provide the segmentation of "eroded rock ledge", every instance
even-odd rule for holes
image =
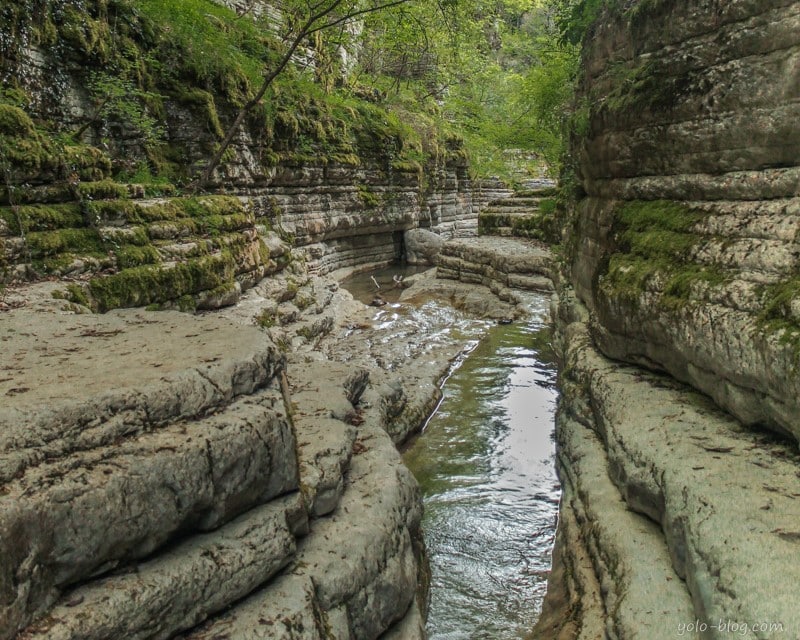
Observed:
[[[671,638],[699,619],[709,627],[708,637],[725,637],[725,631],[712,628],[721,620],[760,625],[778,624],[789,635],[800,628],[794,593],[774,586],[775,567],[798,579],[800,570],[795,560],[800,518],[800,480],[796,471],[800,458],[792,444],[748,428],[718,409],[705,397],[670,378],[607,359],[595,347],[589,334],[587,310],[567,295],[558,308],[561,346],[565,357],[561,378],[562,398],[557,417],[558,461],[563,490],[559,540],[568,550],[557,556],[562,584],[554,586],[537,638],[552,638],[565,629],[565,637]],[[778,627],[762,632],[759,625],[751,637],[771,638]],[[551,606],[568,615],[552,616]]]
[[[121,311],[99,316],[59,312],[63,303],[49,302],[50,312],[34,306],[0,314],[0,327],[6,358],[3,364],[0,518],[2,556],[0,638],[167,638],[183,633],[185,638],[376,638],[402,628],[402,638],[423,637],[426,572],[419,528],[421,504],[416,483],[401,462],[388,428],[397,421],[396,440],[403,439],[436,385],[440,369],[419,371],[430,387],[405,390],[401,380],[390,390],[380,372],[333,362],[297,363],[287,371],[287,360],[264,331],[220,315],[198,317],[172,312]],[[408,395],[406,402],[390,411],[398,393]]]
[[[561,341],[561,401],[557,417],[558,465],[564,488],[551,592],[534,638],[670,638],[696,631],[700,637],[730,638],[731,630],[757,638],[795,637],[800,631],[792,584],[797,579],[798,465],[798,266],[798,163],[800,144],[797,128],[800,5],[789,0],[774,3],[640,0],[606,7],[586,38],[579,92],[588,129],[572,141],[581,195],[563,221],[566,265],[555,317]],[[789,582],[774,579],[785,572]]]

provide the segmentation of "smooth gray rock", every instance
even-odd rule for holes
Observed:
[[[210,530],[252,507],[299,487],[294,435],[284,413],[281,395],[269,391],[235,402],[223,415],[191,422],[180,422],[120,443],[40,465],[27,471],[20,479],[5,484],[0,503],[0,554],[3,558],[0,577],[4,616],[12,626],[26,623],[57,597],[58,591],[78,581],[105,572],[127,561],[145,557],[186,530]]]
[[[413,229],[404,232],[404,243],[407,263],[413,265],[433,265],[444,243],[444,238],[436,233],[423,229]]]
[[[402,462],[390,438],[382,429],[364,424],[361,429],[339,507],[329,516],[315,521],[308,536],[301,543],[296,562],[282,578],[253,595],[243,603],[185,636],[185,640],[207,640],[224,637],[246,640],[263,638],[357,640],[375,639],[404,617],[415,598],[417,587],[417,565],[414,538],[418,536],[422,511],[417,484]]]
[[[800,488],[797,469],[800,460],[794,447],[761,432],[752,432],[713,406],[707,399],[671,379],[610,361],[594,350],[586,324],[578,321],[562,329],[565,341],[563,424],[561,464],[569,470],[576,492],[585,484],[588,497],[598,485],[594,473],[581,477],[581,461],[574,452],[582,428],[593,429],[602,448],[590,457],[607,456],[607,473],[630,508],[660,525],[674,571],[684,580],[692,599],[695,618],[711,626],[722,620],[780,624],[788,635],[800,633],[800,622],[791,585],[800,579],[800,569],[795,561]],[[597,515],[580,524],[585,535],[594,535],[612,522],[609,516],[598,510]],[[661,621],[675,629],[686,621],[683,614],[664,614]],[[615,549],[613,535],[595,549],[596,559]],[[614,622],[629,634],[642,623],[633,617]],[[725,638],[727,632],[710,629],[708,638]],[[787,578],[781,585],[774,581],[777,573]],[[632,553],[636,546],[625,543],[624,549]],[[773,637],[768,633],[756,633],[754,637]],[[604,603],[610,605],[608,591]]]
[[[102,640],[107,638],[146,639],[165,639],[202,621],[207,617],[238,601],[266,582],[292,559],[296,547],[294,531],[305,529],[307,515],[300,495],[296,494],[254,509],[214,532],[195,536],[152,560],[136,566],[129,572],[98,580],[67,593],[45,618],[23,633],[22,637],[32,640]]]

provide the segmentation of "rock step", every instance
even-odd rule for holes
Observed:
[[[540,197],[515,197],[501,199],[490,202],[486,208],[482,213],[494,209],[502,210],[509,209],[538,209],[541,203],[546,198]]]
[[[530,240],[481,236],[476,238],[450,240],[445,243],[437,260],[437,277],[490,286],[503,300],[514,302],[514,295],[504,289],[517,289],[541,291],[552,290],[552,253],[543,245]]]
[[[176,187],[170,183],[156,184],[122,183],[111,180],[104,180],[98,182],[82,181],[76,187],[63,183],[54,182],[46,185],[18,186],[14,188],[10,198],[7,185],[0,187],[0,205],[10,205],[20,206],[42,204],[58,204],[75,202],[77,194],[83,199],[93,200],[111,198],[120,198],[141,199],[150,197],[175,195]]]
[[[608,459],[608,473],[630,508],[651,518],[662,527],[675,572],[685,580],[695,608],[695,617],[711,624],[723,619],[781,623],[784,631],[797,636],[800,620],[793,589],[776,587],[774,576],[779,570],[787,586],[800,580],[800,566],[795,562],[800,518],[800,480],[797,474],[800,457],[792,444],[758,431],[751,431],[713,406],[707,398],[666,378],[608,360],[594,350],[586,325],[577,321],[567,328],[566,380],[582,397],[570,407],[572,417],[601,434]],[[684,619],[665,621],[674,627]]]
[[[540,212],[539,208],[523,205],[519,206],[499,207],[490,207],[482,211],[478,219],[495,217],[499,218],[506,217],[511,217],[515,215],[534,215]]]
[[[47,616],[17,637],[21,640],[103,640],[109,638],[124,638],[128,640],[165,639],[192,627],[256,590],[292,560],[296,549],[296,535],[307,533],[307,516],[300,493],[253,509],[234,521],[211,533],[196,535],[149,561],[136,566],[130,572],[99,579],[65,594]]]
[[[244,329],[211,317],[192,317],[175,312],[116,312],[100,315],[57,315],[21,308],[0,315],[0,329],[9,339],[4,341],[4,358],[1,365],[0,394],[7,398],[0,407],[0,481],[5,482],[21,477],[28,467],[112,444],[124,438],[152,431],[174,421],[201,417],[229,405],[236,398],[267,387],[285,365],[285,357],[255,328]]]
[[[0,541],[4,571],[15,585],[3,594],[12,616],[24,620],[29,614],[26,607],[35,606],[37,598],[25,597],[27,590],[48,599],[54,591],[109,570],[129,560],[143,558],[188,530],[210,531],[256,505],[298,488],[294,435],[284,413],[281,394],[268,390],[232,403],[223,413],[201,420],[175,424],[126,441],[30,469],[21,479],[6,483],[0,503],[0,528],[10,534]],[[119,505],[110,512],[109,505]]]
[[[537,206],[515,206],[510,198],[506,206],[493,206],[482,212],[479,217],[479,235],[510,236],[535,239],[544,241],[552,240],[553,212],[555,201],[551,199],[539,199]]]
[[[7,236],[0,245],[0,259],[11,265],[1,279],[15,281],[36,281],[48,276],[92,276],[91,281],[82,291],[73,289],[68,296],[72,301],[104,311],[114,308],[160,304],[186,309],[208,309],[235,303],[241,289],[286,266],[285,249],[280,249],[273,258],[274,233],[257,224],[252,207],[245,199],[229,196],[203,196],[189,198],[95,199],[83,204],[34,205],[0,209],[0,235]],[[259,227],[267,234],[263,239],[259,235]],[[126,193],[124,186],[110,183]]]
[[[420,542],[419,525],[422,513],[417,486],[387,434],[381,428],[364,424],[360,429],[340,505],[332,515],[314,522],[310,533],[301,543],[296,560],[283,576],[229,611],[181,637],[185,640],[211,640],[215,638],[309,640],[362,640],[378,638],[407,615],[415,616],[414,599],[418,581],[416,559]]]
[[[48,314],[21,309],[5,313],[0,320],[8,359],[3,361],[4,380],[0,389],[8,399],[0,410],[0,475],[3,482],[0,500],[0,556],[4,557],[0,574],[0,637],[9,637],[56,601],[64,588],[145,556],[191,530],[215,529],[253,506],[298,487],[294,439],[279,392],[268,388],[284,361],[259,331],[235,326],[210,318],[194,318],[181,314],[127,313],[92,317]]]
[[[367,370],[341,363],[329,362],[299,363],[293,363],[287,378],[288,388],[293,402],[293,419],[298,438],[297,451],[303,493],[310,513],[316,517],[328,514],[336,508],[344,490],[344,476],[349,466],[357,433],[354,424],[358,415],[355,406],[369,383],[369,374]]]
[[[535,198],[548,198],[557,197],[559,190],[553,181],[548,181],[546,185],[529,189],[522,189],[515,192],[515,197],[528,198],[532,197]]]
[[[697,619],[687,587],[671,566],[670,554],[660,528],[648,518],[631,511],[609,478],[605,451],[596,434],[568,417],[561,415],[558,428],[559,464],[565,506],[581,524],[575,532],[589,552],[609,616],[605,625],[609,637],[618,637],[667,640],[676,637],[678,620],[688,622]],[[602,625],[594,629],[600,639]],[[665,619],[676,623],[665,624]]]

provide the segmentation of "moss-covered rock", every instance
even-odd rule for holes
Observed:
[[[143,306],[177,300],[184,296],[215,289],[233,281],[234,275],[234,265],[232,256],[223,254],[189,261],[165,268],[148,265],[129,268],[111,276],[94,278],[89,286],[93,309],[102,312],[117,308]]]

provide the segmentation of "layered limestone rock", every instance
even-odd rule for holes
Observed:
[[[586,195],[576,210],[570,256],[576,292],[595,315],[593,334],[601,350],[609,356],[663,370],[711,395],[715,401],[747,424],[762,425],[800,439],[797,377],[786,374],[795,368],[800,327],[797,323],[798,217],[800,210],[800,134],[796,128],[800,98],[797,70],[800,66],[800,8],[794,1],[765,4],[685,2],[669,8],[662,2],[640,2],[621,14],[608,14],[598,23],[585,49],[582,95],[592,103],[588,134],[578,147],[578,165]]]
[[[753,431],[714,406],[710,400],[669,377],[613,361],[600,354],[589,335],[587,310],[565,295],[557,312],[563,360],[561,381],[562,397],[557,418],[559,469],[564,491],[559,537],[568,550],[556,560],[566,568],[567,597],[557,605],[557,587],[549,604],[570,613],[542,621],[534,638],[551,638],[570,625],[567,637],[672,638],[700,621],[710,639],[728,637],[730,622],[758,639],[796,633],[800,626],[793,590],[775,587],[775,568],[800,576],[795,560],[800,489],[797,466],[800,461],[794,446],[764,432]]]
[[[505,237],[511,236],[537,239],[541,241],[558,243],[560,239],[555,227],[554,214],[556,207],[556,187],[552,183],[542,187],[515,192],[512,196],[492,201],[480,211],[478,232],[482,235],[491,235]]]
[[[168,20],[152,7],[118,6],[109,14],[106,3],[46,0],[35,17],[19,6],[3,14],[2,25],[12,36],[0,42],[0,71],[11,88],[0,102],[3,183],[0,187],[0,286],[63,277],[80,279],[70,297],[97,310],[148,305],[202,310],[231,305],[256,282],[283,269],[290,259],[304,259],[317,274],[401,259],[404,231],[422,226],[447,237],[475,233],[480,202],[505,192],[500,182],[472,183],[461,143],[440,131],[429,140],[437,152],[422,153],[420,133],[393,116],[373,95],[349,96],[347,106],[295,85],[290,70],[276,80],[269,108],[255,107],[239,129],[221,164],[201,186],[199,178],[241,105],[254,89],[240,64],[261,66],[263,60],[242,42],[264,38],[258,50],[271,50],[269,32],[256,34],[249,22],[254,15],[277,18],[266,3],[223,2],[205,12],[195,5]],[[186,34],[181,20],[195,20],[199,33],[209,29],[227,43],[214,64],[214,78],[198,79],[192,60],[203,67],[209,54],[190,38],[170,38],[170,31]],[[128,76],[132,59],[143,61],[136,79]]]
[[[553,270],[553,255],[546,246],[535,241],[518,238],[484,237],[456,239],[445,242],[437,259],[437,274],[439,278],[457,280],[461,282],[487,286],[504,301],[517,302],[513,290],[546,291],[552,290]]]
[[[700,637],[723,638],[735,633],[764,639],[800,634],[791,581],[777,584],[774,575],[795,572],[798,485],[796,441],[800,435],[797,377],[797,297],[800,134],[797,129],[800,7],[797,2],[667,2],[641,0],[605,10],[587,35],[579,95],[589,127],[573,141],[581,195],[565,220],[564,245],[568,268],[554,313],[560,341],[562,396],[557,417],[558,467],[564,490],[550,592],[534,638],[669,638],[696,632]]]
[[[0,548],[2,552],[0,637],[65,639],[205,637],[333,638],[424,637],[426,574],[419,527],[422,506],[416,483],[404,467],[394,445],[421,423],[416,404],[436,402],[436,383],[452,352],[442,354],[442,364],[427,370],[414,365],[424,386],[347,364],[296,361],[287,371],[286,358],[262,329],[242,326],[241,317],[252,321],[253,310],[197,317],[171,312],[117,311],[100,316],[67,314],[68,304],[47,297],[51,284],[35,304],[31,292],[26,306],[0,315],[4,352],[0,391],[4,398],[0,447]],[[333,324],[299,317],[333,314],[346,322],[340,308],[327,309],[336,296],[329,283],[320,284],[318,304],[308,304],[289,326],[313,346],[319,340],[303,328],[319,324],[323,335]]]

